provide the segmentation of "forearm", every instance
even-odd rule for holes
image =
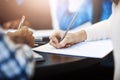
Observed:
[[[108,20],[105,21],[99,22],[89,27],[85,28],[84,28],[81,30],[75,33],[75,42],[78,43],[76,42],[89,41],[98,40],[103,39],[110,38],[111,32],[109,25],[110,27],[109,22]]]
[[[102,21],[95,24],[87,28],[83,29],[84,30],[85,30],[87,36],[86,41],[98,40],[103,39],[110,38],[111,33],[110,28],[110,22],[107,20],[103,21]]]
[[[76,38],[75,41],[76,42],[81,42],[86,40],[87,38],[87,34],[85,30],[81,30],[75,33]]]

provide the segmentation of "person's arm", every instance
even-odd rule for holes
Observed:
[[[120,71],[120,36],[119,38],[120,32],[120,0],[112,0],[114,1],[113,6],[112,15],[113,13],[112,19],[111,17],[111,22],[112,36],[111,36],[114,49],[113,52],[114,52],[113,55],[115,64],[113,65],[115,66],[114,73],[114,80],[120,80],[120,75],[119,77]]]
[[[110,24],[109,20],[106,20],[102,21],[92,25],[92,26],[89,27],[82,30],[86,30],[85,31],[87,35],[87,37],[86,41],[97,40],[103,39],[110,38],[111,33],[110,28]]]
[[[68,33],[65,38],[61,41],[60,42],[60,38],[62,38],[62,37],[64,33],[64,32],[57,31],[53,33],[50,37],[50,44],[55,47],[58,48],[69,47],[74,44],[79,42],[86,41],[98,40],[103,39],[110,38],[111,33],[110,28],[110,20],[105,20],[107,21],[102,21],[95,24],[87,28],[84,28],[79,31],[75,33]]]
[[[0,37],[0,80],[27,80],[31,78],[33,74],[34,64],[32,53],[32,50],[26,45],[16,45],[12,42],[11,41],[7,36],[2,36],[4,35],[0,33],[1,34]]]
[[[23,26],[23,27],[15,32],[8,32],[7,34],[14,43],[19,44],[26,44],[30,46],[31,47],[35,46],[34,45],[34,37],[31,35],[34,34],[30,31],[28,29],[26,26]]]
[[[53,32],[53,34],[51,34],[50,38],[50,42],[49,43],[56,48],[70,47],[72,45],[79,42],[85,41],[87,37],[87,35],[85,31],[86,30],[81,30],[81,31],[74,33],[67,33],[67,34],[63,40],[61,41],[60,41],[64,34],[64,32],[58,31]]]

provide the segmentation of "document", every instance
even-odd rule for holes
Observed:
[[[96,41],[84,42],[78,43],[68,48],[57,49],[52,46],[48,43],[44,45],[37,47],[36,47],[31,50],[45,53],[50,53],[54,54],[52,53],[57,54],[67,55],[76,56],[86,57],[97,58],[102,58],[106,56],[108,54],[113,50],[112,42],[109,38],[108,40],[100,40]]]
[[[33,60],[38,61],[44,61],[44,57],[41,55],[35,52],[33,52]]]

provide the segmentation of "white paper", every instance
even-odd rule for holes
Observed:
[[[35,52],[33,52],[33,60],[37,62],[38,61],[44,61],[44,57],[42,55]]]
[[[98,41],[84,42],[76,44],[68,48],[57,49],[50,45],[49,43],[42,46],[40,46],[32,49],[35,51],[44,52],[59,54],[67,55],[78,56],[88,57],[97,58],[102,58],[112,51],[113,49],[112,43],[111,40],[100,40]]]
[[[34,52],[33,51],[33,56],[34,60],[36,58],[43,58],[43,56]]]

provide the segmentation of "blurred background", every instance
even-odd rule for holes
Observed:
[[[22,17],[22,15],[25,15],[26,16],[26,20],[30,22],[31,26],[29,26],[35,29],[51,29],[52,27],[51,22],[50,9],[49,4],[49,0],[0,0],[0,23],[2,23],[12,20],[18,19]]]
[[[93,24],[99,21],[101,21],[107,19],[108,19],[111,14],[111,7],[112,3],[111,0],[0,0],[0,24],[4,24],[6,22],[13,20],[20,19],[22,15],[25,15],[26,17],[26,22],[27,20],[30,24],[30,27],[34,29],[51,29],[55,28],[57,29],[66,30],[66,29],[69,24],[75,13],[79,11],[79,15],[72,27],[72,29],[79,27],[83,24],[87,22],[89,22]]]

